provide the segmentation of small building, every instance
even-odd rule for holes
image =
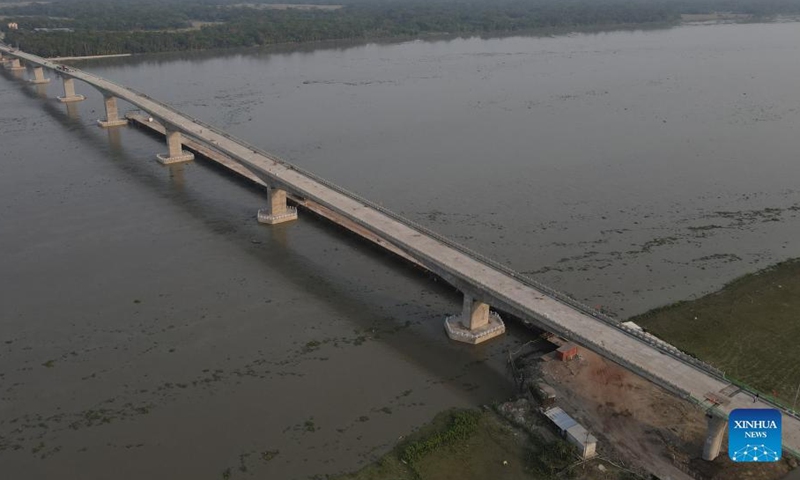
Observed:
[[[561,434],[563,435],[565,431],[578,423],[559,407],[553,407],[544,411],[545,416],[549,418],[558,429]]]
[[[9,22],[7,26],[9,30],[17,30],[19,27],[17,23],[15,22]]]
[[[549,418],[555,425],[558,429],[560,434],[570,443],[575,446],[583,459],[587,459],[596,456],[596,452],[597,438],[592,435],[581,425],[559,407],[553,407],[544,412],[545,416]]]
[[[566,439],[572,444],[577,447],[579,454],[584,459],[592,458],[597,455],[596,451],[597,439],[592,435],[580,424],[577,424],[566,431]]]
[[[556,391],[549,385],[543,382],[539,382],[530,386],[530,390],[534,397],[541,405],[545,409],[549,409],[555,405],[556,397]]]
[[[556,356],[559,360],[564,361],[568,361],[572,359],[577,356],[578,352],[578,346],[573,343],[566,343],[557,349]]]

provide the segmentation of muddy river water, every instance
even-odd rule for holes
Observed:
[[[256,224],[254,214],[264,202],[263,193],[203,162],[165,168],[153,160],[164,144],[132,127],[108,132],[93,125],[103,112],[100,94],[78,83],[89,99],[68,111],[51,98],[61,91],[56,81],[42,94],[5,74],[0,80],[0,468],[1,477],[106,479],[303,478],[354,469],[392,446],[399,437],[447,407],[478,405],[507,397],[514,391],[504,365],[508,351],[532,335],[512,325],[507,336],[477,348],[454,344],[443,335],[442,318],[460,307],[457,292],[303,212],[300,221],[272,228]],[[80,67],[135,88],[288,159],[534,277],[624,317],[716,289],[734,277],[800,253],[800,87],[800,23],[698,26],[543,37],[480,38],[134,57],[83,63]]]

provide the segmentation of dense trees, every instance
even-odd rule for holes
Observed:
[[[316,0],[312,3],[342,3],[345,7],[337,10],[279,10],[237,6],[235,0],[63,0],[45,4],[37,3],[0,9],[0,13],[18,22],[24,28],[6,32],[8,43],[18,44],[20,48],[46,56],[56,56],[174,51],[337,39],[351,39],[422,35],[439,33],[460,34],[521,31],[545,27],[572,27],[594,25],[666,23],[678,21],[680,13],[702,13],[714,11],[729,11],[760,15],[800,12],[800,0],[426,0]],[[37,32],[32,29],[42,27],[68,27],[74,32]],[[200,29],[190,29],[193,22],[207,22]]]

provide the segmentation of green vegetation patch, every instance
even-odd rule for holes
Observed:
[[[0,24],[8,42],[26,51],[44,56],[65,56],[198,50],[327,40],[408,37],[427,35],[470,35],[491,32],[517,32],[558,27],[634,24],[668,24],[680,21],[680,9],[645,0],[606,0],[599,2],[580,0],[497,0],[493,1],[455,0],[410,1],[406,0],[350,0],[342,2],[344,8],[300,9],[251,8],[223,8],[229,1],[182,0],[78,1],[0,7],[0,14],[19,23],[19,29],[12,30]]]
[[[692,301],[681,302],[654,310],[630,319],[652,333],[725,371],[727,376],[783,401],[791,407],[800,382],[800,350],[797,346],[800,335],[800,260],[794,259],[735,280],[719,291]]]
[[[598,460],[588,462],[575,472],[569,467],[576,464],[577,459],[571,446],[560,440],[552,442],[538,435],[531,435],[510,425],[493,411],[459,410],[450,410],[438,414],[433,421],[401,442],[391,452],[356,473],[328,477],[332,480],[518,480],[526,479],[539,480],[578,478],[585,480],[619,480],[636,478],[607,463],[600,470]],[[557,477],[551,472],[558,472]]]
[[[426,438],[414,441],[410,443],[403,449],[400,457],[403,462],[413,464],[428,454],[437,450],[443,447],[468,438],[476,431],[481,413],[469,410],[453,413],[448,425],[445,429],[435,432]]]
[[[603,0],[599,1],[581,0],[344,0],[314,8],[282,8],[259,1],[243,3],[237,0],[82,0],[75,1],[33,2],[14,5],[0,5],[0,15],[19,24],[19,29],[9,29],[5,20],[0,26],[9,44],[18,45],[23,50],[43,56],[63,56],[180,51],[344,39],[365,39],[438,35],[472,35],[496,32],[523,32],[561,28],[634,25],[666,25],[679,23],[682,13],[699,18],[719,19],[715,12],[725,12],[724,19],[740,21],[750,21],[782,14],[800,14],[800,0]]]

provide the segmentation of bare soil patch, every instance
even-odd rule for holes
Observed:
[[[722,454],[713,462],[706,462],[700,459],[706,431],[706,420],[704,412],[652,383],[589,351],[581,348],[579,358],[569,362],[550,361],[543,364],[542,375],[558,392],[557,404],[589,429],[599,439],[598,450],[615,461],[628,465],[642,472],[651,472],[660,478],[683,479],[734,480],[739,479],[778,480],[792,469],[785,460],[772,464],[753,464],[733,463],[727,457],[725,444]]]

